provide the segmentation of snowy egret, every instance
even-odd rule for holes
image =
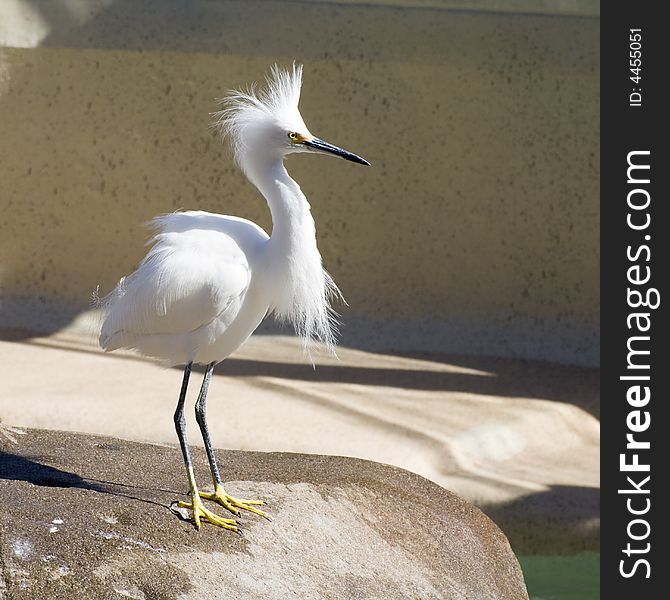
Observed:
[[[336,339],[336,316],[331,307],[331,301],[342,296],[329,274],[323,269],[309,204],[297,183],[288,174],[282,161],[290,153],[311,152],[331,154],[367,166],[366,160],[311,135],[298,110],[303,68],[295,65],[287,70],[274,66],[262,90],[232,91],[215,117],[214,126],[230,139],[237,163],[267,201],[273,222],[272,235],[246,219],[198,211],[178,212],[157,217],[149,223],[157,232],[149,242],[153,245],[135,272],[123,278],[103,302],[106,312],[98,341],[105,352],[127,347],[174,365],[186,365],[174,419],[190,485],[191,501],[178,504],[191,510],[197,529],[203,519],[229,530],[237,530],[237,521],[216,515],[203,506],[202,498],[216,501],[237,516],[240,508],[270,518],[256,507],[264,502],[236,499],[226,494],[211,443],[206,417],[206,395],[214,367],[238,348],[269,313],[291,324],[306,343],[317,341],[332,349]],[[198,492],[187,441],[183,410],[192,364],[206,365],[205,374],[195,407],[215,489],[212,493]]]

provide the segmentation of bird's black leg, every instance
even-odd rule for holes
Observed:
[[[180,394],[176,410],[174,416],[174,421],[182,452],[191,490],[192,500],[190,503],[182,502],[177,503],[179,506],[189,508],[193,511],[193,518],[197,528],[200,529],[201,519],[203,518],[214,524],[230,530],[237,531],[237,525],[235,521],[230,519],[224,519],[208,511],[203,505],[196,484],[190,452],[188,446],[186,430],[186,421],[184,415],[184,407],[190,375],[192,367],[192,363],[188,363],[185,368]]]
[[[207,365],[199,395],[195,405],[196,420],[200,429],[207,454],[212,476],[215,486],[221,486],[222,482],[211,441],[206,418],[206,398],[209,385],[214,368],[217,363],[213,362]]]
[[[263,505],[264,501],[245,500],[237,499],[227,494],[224,490],[222,480],[217,464],[210,436],[206,418],[206,397],[213,370],[217,363],[213,362],[207,365],[200,392],[195,407],[196,419],[199,425],[208,458],[214,485],[214,493],[201,492],[200,496],[217,502],[235,514],[239,514],[239,508],[244,509],[270,519],[268,514],[254,507],[258,505]]]
[[[192,363],[188,363],[185,367],[180,394],[174,417],[174,421],[177,434],[180,444],[184,461],[190,481],[193,475],[193,467],[187,440],[186,427],[186,421],[184,415],[184,407],[190,375],[192,367]]]

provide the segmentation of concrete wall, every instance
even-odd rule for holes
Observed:
[[[294,156],[286,163],[312,204],[324,261],[347,297],[345,342],[360,346],[524,356],[593,365],[598,360],[599,136],[599,24],[590,3],[574,3],[569,15],[452,10],[447,3],[261,2],[10,1],[0,12],[0,277],[2,321],[28,327],[68,306],[51,326],[60,327],[83,306],[98,283],[104,293],[142,258],[146,233],[140,224],[159,212],[195,208],[245,216],[270,229],[267,206],[232,163],[227,150],[208,129],[209,114],[228,87],[261,80],[270,63],[304,62],[306,72],[300,111],[313,133],[362,155],[374,164],[370,169],[323,157]]]

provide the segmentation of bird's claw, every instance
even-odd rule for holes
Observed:
[[[191,502],[178,501],[178,506],[182,508],[187,508],[191,510],[193,515],[193,519],[196,529],[199,530],[201,526],[201,518],[213,524],[228,530],[239,532],[238,523],[233,519],[227,519],[219,516],[206,509],[201,501],[199,496],[195,496]]]
[[[262,506],[266,502],[258,500],[251,500],[237,499],[227,494],[221,485],[215,485],[215,491],[210,493],[206,492],[199,492],[202,498],[214,501],[218,503],[231,512],[236,515],[240,514],[240,509],[246,510],[269,520],[272,520],[271,516],[263,511],[259,510],[254,506]]]

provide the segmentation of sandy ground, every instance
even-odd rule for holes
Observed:
[[[315,369],[305,359],[295,338],[279,336],[256,336],[216,370],[208,398],[208,420],[216,447],[266,451],[287,451],[352,456],[395,465],[422,475],[479,504],[503,503],[556,488],[599,488],[598,370],[536,362],[449,356],[400,356],[340,348],[338,358],[315,356]],[[0,417],[6,425],[68,430],[109,435],[131,440],[176,444],[172,418],[182,374],[129,353],[102,354],[90,337],[71,331],[35,338],[24,331],[0,331]],[[189,408],[189,442],[201,445],[200,435]],[[190,403],[194,402],[201,378],[197,373],[191,378]]]

